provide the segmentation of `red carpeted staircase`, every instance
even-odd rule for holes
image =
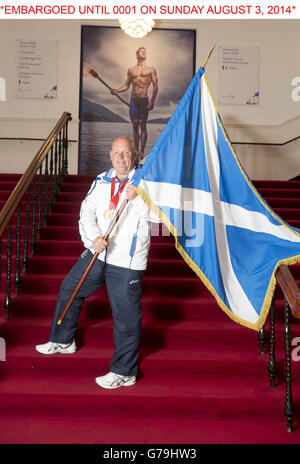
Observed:
[[[80,350],[72,355],[42,356],[35,351],[34,346],[47,341],[57,293],[62,279],[77,259],[82,249],[77,226],[80,203],[92,182],[92,177],[71,175],[65,177],[52,212],[37,244],[35,256],[30,258],[27,275],[23,276],[20,294],[13,297],[11,320],[5,322],[3,309],[0,319],[0,335],[6,342],[6,362],[0,362],[0,443],[84,443],[137,444],[266,443],[300,443],[300,437],[300,354],[294,353],[292,363],[294,404],[296,409],[295,432],[287,433],[284,412],[285,390],[284,374],[283,303],[279,290],[276,306],[276,359],[279,367],[275,390],[270,388],[267,368],[268,354],[260,356],[257,333],[234,323],[220,309],[213,298],[175,250],[172,237],[159,235],[152,237],[148,269],[144,279],[143,308],[143,327],[139,377],[136,386],[111,391],[101,390],[93,379],[108,372],[113,349],[111,312],[105,289],[99,291],[85,302],[79,323],[77,340]],[[300,182],[257,181],[256,186],[278,214],[294,226],[300,227]],[[19,178],[17,175],[1,175],[0,201],[2,206]],[[291,323],[292,339],[300,336],[299,322],[293,319]],[[293,267],[293,275],[300,281],[300,265]],[[0,290],[3,302],[5,283],[3,277]],[[5,236],[1,249],[5,253]],[[2,267],[6,261],[3,255]]]

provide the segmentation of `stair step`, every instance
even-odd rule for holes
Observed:
[[[146,274],[160,276],[189,276],[193,277],[195,275],[191,268],[187,265],[183,259],[178,254],[178,259],[169,259],[159,258],[149,259],[148,262]],[[29,258],[28,265],[28,269],[27,273],[38,273],[42,267],[44,274],[56,274],[58,268],[62,274],[68,272],[77,261],[77,257],[64,257],[57,255],[59,256],[49,256],[46,261],[45,258],[41,256],[34,256]],[[300,265],[299,267],[299,274],[300,272]]]
[[[85,197],[86,196],[86,192],[84,193],[78,192],[74,191],[76,192],[58,192],[56,196],[56,201],[61,202],[71,202],[76,203],[76,205],[81,203]],[[7,190],[2,187],[0,191],[0,201],[3,202],[7,201],[12,191],[12,189]],[[45,193],[43,190],[41,196],[43,202],[45,197]],[[26,194],[23,198],[23,202],[27,201],[26,200]],[[49,193],[47,193],[47,199],[49,199]],[[37,194],[37,199],[38,197],[38,192]]]
[[[53,416],[57,417],[86,415],[88,410],[90,417],[110,417],[113,411],[118,411],[118,418],[151,418],[155,419],[172,418],[197,419],[203,417],[215,419],[226,418],[237,419],[242,416],[261,418],[271,417],[275,420],[283,421],[282,410],[278,405],[282,402],[284,387],[280,386],[271,392],[267,382],[247,379],[235,380],[233,388],[233,380],[229,375],[221,380],[219,376],[187,376],[183,382],[180,377],[164,378],[155,378],[145,377],[140,379],[137,384],[129,388],[120,388],[117,395],[113,391],[109,391],[99,388],[92,378],[81,376],[81,382],[74,382],[74,376],[55,374],[55,382],[51,382],[48,372],[33,370],[26,375],[22,373],[18,376],[18,380],[7,378],[2,381],[2,400],[1,415],[20,415],[20,411],[31,416]],[[94,377],[99,375],[99,369],[95,369]],[[263,395],[264,402],[256,401]],[[296,405],[297,415],[300,406]]]
[[[259,189],[259,192],[263,198],[271,197],[290,198],[288,197],[295,198],[299,198],[300,192],[300,184],[298,183],[296,188],[268,188],[264,187]]]
[[[95,180],[95,176],[93,175],[68,175],[64,177],[64,184],[73,183],[77,184],[78,183],[84,183],[90,185]]]
[[[210,329],[212,322],[212,318],[210,317],[197,320],[154,320],[152,315],[144,310],[142,325],[142,346],[161,348],[161,347],[192,346],[196,348],[208,342],[214,343],[221,348],[220,341],[228,347],[231,346],[233,351],[235,345],[251,345],[257,347],[257,334],[236,324],[232,327],[230,322],[220,315],[220,322],[215,325],[213,333]],[[35,339],[46,341],[48,340],[51,323],[45,318],[38,318],[34,323],[25,318],[19,318],[13,320],[13,327],[11,323],[4,324],[2,328],[2,335],[5,339],[7,344],[30,343],[32,336],[31,330],[34,328]],[[92,346],[97,346],[101,337],[101,346],[108,348],[112,346],[113,322],[111,316],[107,317],[102,317],[101,305],[98,311],[101,315],[101,319],[91,321],[86,319],[80,321],[78,333],[78,339],[82,343]]]
[[[14,181],[18,182],[20,179],[22,175],[23,174],[11,173],[0,173],[0,181],[2,184],[2,181]]]
[[[288,197],[290,198],[282,198],[272,197],[266,198],[267,203],[273,208],[300,208],[300,189],[298,195],[298,196],[294,198]]]
[[[299,189],[300,187],[300,181],[296,181],[290,180],[287,181],[283,180],[253,180],[252,182],[257,189],[267,188],[271,189],[275,188],[276,189],[280,189],[282,188],[287,189],[291,188],[292,189]]]
[[[69,240],[65,242],[61,241],[56,242],[52,240],[40,240],[36,246],[36,254],[42,256],[51,256],[55,255],[66,256],[74,256],[78,257],[84,249],[83,245],[80,241],[74,240]],[[149,254],[149,257],[158,258],[163,256],[168,259],[178,258],[179,254],[172,243],[152,243]]]
[[[232,378],[243,376],[248,379],[250,375],[268,383],[268,355],[261,356],[254,342],[251,351],[245,345],[239,350],[224,350],[224,355],[220,356],[220,345],[208,347],[207,343],[199,342],[199,346],[181,346],[180,350],[169,347],[148,347],[142,344],[140,351],[140,371],[148,377],[160,378],[177,377],[183,379],[187,375],[191,376],[205,375],[225,375],[229,370]],[[106,372],[113,354],[113,347],[94,347],[90,344],[78,345],[78,351],[71,355],[42,355],[35,350],[35,345],[31,342],[7,347],[5,373],[20,373],[36,371],[47,371],[50,377],[56,373],[79,372],[85,376],[91,376],[94,371]],[[283,362],[284,356],[283,352],[278,352],[278,373],[283,372]],[[46,341],[36,337],[36,344],[43,343]]]
[[[158,298],[152,295],[143,295],[141,302],[144,322],[150,318],[154,321],[168,321],[171,325],[183,321],[195,321],[210,320],[213,326],[215,318],[220,321],[228,320],[228,316],[224,313],[210,294],[205,297],[204,296],[191,298],[187,297],[175,298],[163,296]],[[47,326],[50,326],[56,302],[57,294],[28,294],[16,296],[12,295],[11,316],[13,320],[12,325],[17,318],[42,318],[49,321]],[[111,318],[111,309],[105,287],[87,299],[83,306],[80,318],[81,321],[89,320],[93,322],[106,319]],[[277,324],[283,324],[284,318],[284,302],[280,291],[276,303],[275,319]],[[295,328],[293,326],[293,336],[297,335],[299,328],[299,319],[292,318]],[[0,295],[1,301],[4,301],[5,294],[4,289]],[[229,320],[230,325],[234,324]]]
[[[173,444],[184,443],[192,446],[179,445],[182,450],[189,452],[190,459],[194,460],[193,455],[199,456],[202,451],[198,451],[199,443],[204,444],[226,443],[237,444],[299,444],[297,433],[282,433],[285,428],[285,420],[281,418],[275,421],[270,418],[261,418],[258,422],[255,417],[249,418],[245,415],[235,419],[221,419],[217,421],[201,416],[197,418],[189,419],[164,418],[160,420],[143,417],[142,421],[138,418],[128,417],[124,418],[108,416],[103,421],[103,417],[74,416],[70,417],[33,417],[29,414],[22,416],[16,414],[12,416],[3,416],[0,425],[0,433],[3,443],[10,444],[19,444],[19,438],[22,437],[22,443],[39,444],[74,444],[80,430],[80,443],[95,445],[88,448],[81,449],[83,458],[89,462],[94,462],[105,457],[104,452],[109,453],[113,437],[114,449],[128,450],[130,445],[124,446],[124,443],[140,443],[135,448],[139,450],[136,459],[137,463],[141,452],[153,459],[162,453],[163,445],[169,444],[168,449],[172,445],[174,459],[182,459],[176,457],[177,447]],[[71,447],[68,451],[70,457],[74,453],[74,461],[78,460],[80,447]],[[48,447],[47,453],[48,458],[53,452],[53,461],[56,457],[56,448]],[[153,443],[160,445],[154,452]],[[99,449],[99,437],[101,437],[102,449]],[[272,430],[272,433],[266,436],[266,430]],[[18,446],[13,448],[19,450]]]
[[[158,295],[185,296],[184,295],[191,297],[206,294],[209,291],[203,285],[198,277],[181,277],[179,278],[163,277],[156,278],[151,276],[145,276],[143,280],[143,292],[146,296],[150,292],[153,296]],[[57,292],[65,275],[61,274],[43,276],[34,274],[29,274],[24,276],[23,277],[23,281],[22,294],[27,293],[46,293]]]
[[[299,217],[299,209],[297,208],[274,208],[274,212],[280,217],[288,222],[289,219],[297,220]]]

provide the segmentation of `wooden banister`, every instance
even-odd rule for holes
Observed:
[[[300,291],[299,287],[291,273],[288,266],[282,264],[278,269],[276,273],[276,279],[286,299],[289,304],[293,317],[300,319]]]
[[[14,189],[0,213],[0,239],[12,216],[16,210],[24,194],[27,190],[47,154],[54,143],[57,136],[68,121],[72,120],[71,114],[67,112],[64,112],[58,122],[42,145],[25,172]]]
[[[6,270],[5,274],[6,288],[4,306],[7,321],[10,316],[12,304],[11,294],[12,266],[12,259],[15,263],[14,293],[18,295],[21,282],[21,263],[23,267],[23,274],[27,272],[28,258],[29,254],[34,255],[36,243],[40,236],[43,226],[47,224],[48,215],[52,210],[52,206],[55,200],[64,176],[68,174],[68,123],[72,118],[70,113],[65,111],[36,154],[9,197],[0,213],[0,248],[2,243],[2,236],[7,233],[3,241],[6,245]],[[2,276],[1,261],[0,263],[0,280]],[[23,241],[23,249],[21,254],[21,241]],[[14,222],[15,228],[11,227]]]
[[[300,319],[300,290],[298,285],[289,269],[289,267],[285,265],[281,265],[276,272],[276,280],[283,293],[284,299],[284,333],[285,355],[285,371],[286,391],[284,411],[285,413],[287,424],[287,432],[293,432],[293,421],[295,414],[295,410],[292,395],[292,383],[291,360],[291,347],[290,320],[290,312],[294,318]],[[270,378],[270,385],[273,389],[275,386],[275,379],[277,368],[275,357],[275,294],[274,294],[270,310],[270,354],[268,367]],[[261,345],[265,340],[264,326],[263,328],[263,333],[260,333],[259,337]]]

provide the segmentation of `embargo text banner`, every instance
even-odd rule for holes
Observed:
[[[207,1],[184,0],[180,1],[168,0],[144,0],[140,1],[132,0],[105,0],[97,2],[90,2],[86,0],[73,0],[69,1],[45,0],[28,1],[16,0],[1,0],[0,13],[0,19],[10,18],[37,19],[49,18],[78,19],[116,19],[137,17],[141,18],[166,19],[164,18],[181,19],[286,19],[300,19],[300,6],[296,0],[259,0],[247,2],[225,1]]]

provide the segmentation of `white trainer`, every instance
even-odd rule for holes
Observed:
[[[131,386],[135,384],[136,382],[136,377],[134,376],[124,376],[111,372],[110,372],[104,376],[98,377],[95,380],[98,385],[103,388],[108,389],[113,389],[118,388],[122,386]]]
[[[46,354],[46,355],[60,353],[67,354],[71,354],[76,352],[77,350],[76,345],[74,339],[72,342],[68,344],[56,343],[50,341],[44,344],[36,345],[36,349],[39,353]]]

